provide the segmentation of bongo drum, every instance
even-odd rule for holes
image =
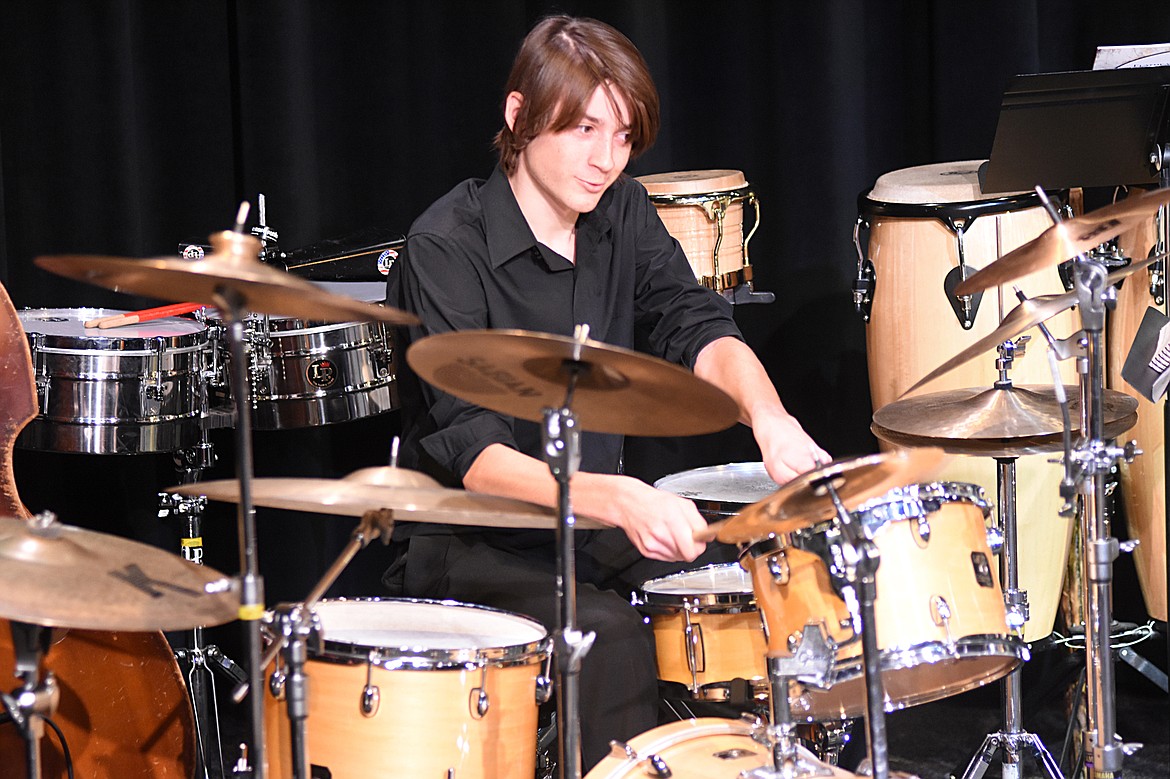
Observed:
[[[1152,403],[1128,387],[1120,373],[1147,308],[1153,306],[1166,313],[1165,293],[1160,302],[1151,290],[1152,274],[1148,271],[1138,273],[1126,280],[1118,291],[1116,309],[1109,314],[1107,338],[1108,387],[1131,394],[1138,399],[1138,423],[1125,437],[1136,440],[1143,453],[1131,463],[1121,463],[1121,493],[1130,537],[1141,541],[1133,553],[1140,585],[1149,615],[1164,622],[1167,618],[1165,511],[1165,438],[1163,424],[1163,402]],[[1147,223],[1118,237],[1118,245],[1124,255],[1136,261],[1148,257],[1157,242],[1157,222],[1153,218]]]
[[[759,203],[742,172],[734,170],[698,170],[647,175],[637,178],[645,187],[669,233],[680,242],[698,282],[720,293],[744,284],[751,285],[752,270],[748,254],[748,244],[759,223]],[[754,208],[753,227],[744,235],[744,204]]]
[[[970,307],[949,292],[962,277],[961,264],[973,272],[1041,234],[1052,224],[1036,193],[985,196],[977,178],[981,160],[934,164],[894,171],[880,177],[871,192],[859,198],[859,215],[855,232],[859,279],[871,280],[866,336],[871,396],[875,410],[899,398],[912,384],[975,341],[992,332],[1018,301],[1009,284],[972,297]],[[1027,592],[1030,614],[1023,633],[1032,642],[1051,634],[1058,605],[1073,523],[1058,515],[1061,468],[1042,455],[1020,457],[1017,464],[1017,540],[1019,552],[1019,588]],[[919,389],[918,394],[974,387],[991,388],[998,377],[993,350]],[[1031,340],[1022,359],[1018,354],[1009,375],[1015,384],[1054,384],[1039,328],[1026,332]],[[989,458],[957,457],[939,479],[991,487],[997,483],[996,462]],[[1031,273],[1013,284],[1030,297],[1065,291],[1057,267]],[[1075,312],[1069,310],[1045,323],[1058,339],[1080,328]],[[1077,384],[1075,367],[1070,361],[1060,366],[1064,384]],[[869,227],[867,251],[862,248],[861,229]]]

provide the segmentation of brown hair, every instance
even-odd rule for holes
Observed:
[[[638,156],[653,144],[659,125],[659,98],[645,62],[636,48],[622,33],[601,21],[560,15],[546,18],[537,24],[525,38],[515,60],[504,95],[518,91],[524,98],[511,128],[505,125],[493,140],[503,168],[508,175],[515,171],[519,154],[536,136],[545,131],[558,132],[574,125],[584,114],[585,108],[598,85],[603,86],[613,100],[613,92],[620,94],[629,107],[631,158]]]

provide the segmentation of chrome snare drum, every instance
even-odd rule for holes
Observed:
[[[551,642],[543,626],[528,618],[500,610],[448,601],[358,599],[320,601],[313,611],[317,622],[316,641],[310,640],[306,672],[313,682],[308,699],[307,748],[315,774],[369,778],[456,776],[462,779],[499,779],[535,775],[538,706],[547,696]],[[270,773],[276,777],[290,777],[291,732],[285,710],[283,669],[277,667],[265,689],[265,720]]]
[[[39,415],[19,436],[17,445],[28,449],[87,454],[121,454],[173,451],[199,442],[201,417],[206,408],[205,377],[210,351],[207,326],[192,319],[173,317],[107,330],[84,327],[84,321],[125,312],[103,309],[81,308],[77,309],[28,309],[17,312],[29,340],[38,394]]]
[[[351,322],[345,323],[309,322],[301,319],[269,316],[253,316],[246,321],[245,348],[249,358],[249,377],[253,427],[262,430],[295,428],[349,421],[385,412],[397,408],[397,395],[391,363],[391,342],[388,328],[382,323]],[[222,403],[233,402],[230,387],[230,352],[226,338],[218,336],[217,361],[213,390],[216,400]],[[220,334],[223,324],[213,319]]]

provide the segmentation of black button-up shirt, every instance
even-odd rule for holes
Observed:
[[[541,425],[483,409],[430,387],[411,374],[404,358],[410,343],[427,335],[462,329],[515,329],[571,336],[577,323],[589,324],[591,339],[648,353],[691,368],[702,347],[723,336],[742,337],[732,318],[730,305],[719,295],[699,285],[678,242],[669,235],[641,184],[624,175],[605,192],[595,210],[578,217],[575,264],[537,242],[520,209],[505,175],[498,167],[488,180],[466,180],[426,210],[410,228],[403,254],[389,274],[388,303],[417,314],[423,323],[396,339],[398,380],[404,412],[402,466],[427,470],[449,484],[458,485],[482,449],[496,442],[540,458]],[[581,439],[582,471],[615,473],[620,463],[621,436],[586,433]],[[662,414],[669,414],[669,399],[664,398]]]

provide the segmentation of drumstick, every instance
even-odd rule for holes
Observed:
[[[106,329],[134,324],[146,321],[189,313],[203,307],[202,303],[179,303],[93,319],[84,322],[84,327]]]

